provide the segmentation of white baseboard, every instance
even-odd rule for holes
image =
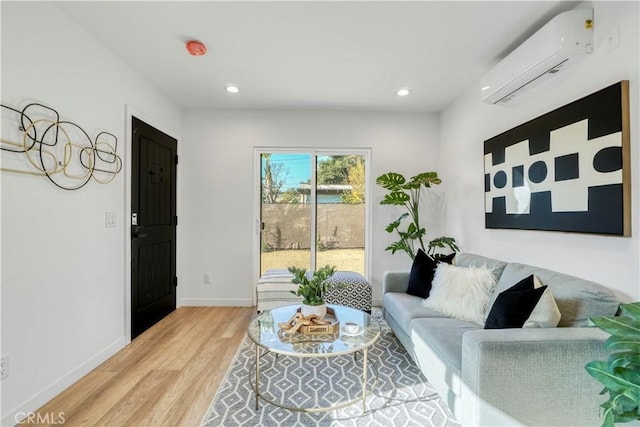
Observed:
[[[206,298],[184,298],[179,300],[179,307],[186,306],[190,306],[235,307],[249,307],[253,306],[253,302],[249,299],[228,299]],[[382,307],[382,299],[373,299],[372,304],[373,307]]]
[[[235,299],[202,298],[201,298],[180,298],[178,307],[187,306],[210,306],[217,307],[215,306],[224,307],[250,307],[254,305],[251,299],[245,299],[241,298]],[[382,299],[373,299],[372,306],[382,307]]]
[[[253,306],[253,301],[249,298],[226,299],[212,298],[181,298],[179,301],[179,306],[209,306],[240,307],[249,307]]]
[[[126,338],[122,336],[92,357],[81,364],[47,386],[40,392],[25,401],[12,410],[5,412],[3,410],[2,426],[9,425],[13,426],[17,424],[24,418],[35,411],[102,363],[123,348],[126,344]],[[43,416],[47,415],[52,416],[52,414],[40,414]]]

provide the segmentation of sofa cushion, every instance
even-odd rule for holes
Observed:
[[[422,249],[419,249],[413,261],[410,273],[407,294],[423,298],[427,298],[431,289],[434,275],[438,262],[451,263],[455,254],[443,258],[438,260],[433,259],[426,254]]]
[[[500,293],[497,297],[487,317],[485,325],[485,329],[521,328],[531,315],[543,294],[547,290],[547,286],[534,287],[534,275],[530,275],[510,288]]]
[[[561,318],[561,314],[552,292],[548,286],[542,284],[538,277],[534,276],[534,288],[546,287],[540,299],[531,314],[525,322],[523,326],[525,328],[542,328],[557,327]]]
[[[524,278],[532,274],[538,277],[544,285],[547,285],[552,292],[561,314],[561,318],[558,326],[563,327],[569,326],[578,327],[589,326],[589,317],[600,316],[612,316],[616,314],[619,305],[619,301],[614,292],[594,282],[568,275],[528,265],[516,263],[510,263],[505,268],[489,303],[491,308],[499,294]]]
[[[491,270],[485,267],[463,267],[444,264],[439,264],[436,270],[430,296],[424,301],[423,305],[441,312],[447,315],[461,320],[472,321],[480,325],[484,324],[489,298],[496,284],[496,280]]]
[[[390,292],[383,295],[383,303],[385,312],[394,319],[407,335],[411,335],[410,322],[415,318],[440,317],[445,317],[445,315],[435,310],[429,308],[423,307],[422,302],[424,299],[403,293]]]
[[[472,266],[479,267],[484,266],[492,270],[496,280],[499,280],[507,264],[506,262],[470,253],[456,253],[453,264],[457,266],[464,266],[462,267]]]
[[[411,338],[415,342],[417,338],[428,345],[434,353],[459,375],[462,367],[462,338],[464,333],[471,330],[483,329],[475,323],[451,318],[422,318],[413,320],[410,325],[412,332]]]

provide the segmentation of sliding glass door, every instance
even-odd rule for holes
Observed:
[[[311,181],[312,171],[311,154],[283,153],[261,153],[261,238],[260,257],[261,275],[268,269],[279,268],[283,269],[292,266],[308,269],[312,268],[311,257],[312,237],[311,231],[312,204],[307,202],[299,191],[300,184]]]
[[[366,248],[368,239],[368,223],[366,206],[368,151],[340,152],[314,151],[289,152],[273,150],[256,150],[260,167],[260,217],[259,221],[260,245],[260,275],[268,269],[285,269],[290,266],[302,267],[309,270],[329,264],[334,265],[340,270],[355,271],[367,276]]]

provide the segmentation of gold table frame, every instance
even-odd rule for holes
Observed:
[[[255,394],[255,409],[258,410],[260,399],[284,409],[303,412],[321,412],[333,410],[348,406],[362,399],[363,412],[366,412],[366,398],[368,394],[375,386],[377,382],[377,370],[373,368],[374,380],[372,387],[367,387],[370,364],[368,350],[380,337],[381,329],[378,320],[363,311],[337,305],[329,305],[335,312],[338,319],[342,324],[347,321],[357,322],[361,327],[361,333],[355,336],[346,334],[342,330],[335,334],[311,335],[296,334],[289,336],[278,330],[278,323],[287,321],[299,307],[299,303],[275,308],[263,312],[250,322],[247,334],[254,344],[255,359],[248,375],[250,384]],[[358,353],[362,353],[362,362],[361,395],[353,399],[328,406],[306,408],[287,405],[269,398],[260,393],[260,359],[268,353],[275,353],[277,359],[279,354],[300,358],[329,358],[353,353],[355,363]],[[265,350],[261,356],[261,348]]]

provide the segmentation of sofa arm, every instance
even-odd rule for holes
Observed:
[[[382,288],[382,292],[383,298],[385,293],[392,292],[399,292],[403,293],[407,291],[408,287],[409,278],[410,272],[405,270],[386,270],[383,275]]]
[[[599,394],[603,386],[588,375],[584,367],[591,360],[606,360],[609,352],[603,348],[608,335],[599,329],[584,327],[564,327],[559,328],[534,328],[494,330],[477,330],[466,332],[463,337],[462,364],[462,408],[461,421],[463,425],[489,425],[494,426],[511,425],[561,425],[598,426],[602,423],[598,406],[607,399]]]

